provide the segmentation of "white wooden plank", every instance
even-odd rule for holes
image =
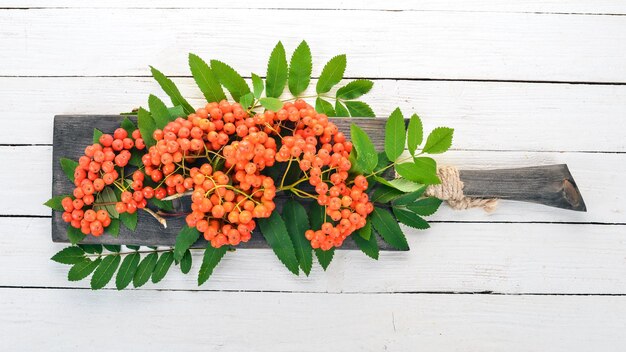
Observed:
[[[584,213],[548,207],[541,205],[502,201],[497,212],[488,214],[481,210],[455,211],[442,207],[441,212],[432,217],[432,220],[447,221],[525,221],[626,223],[624,212],[626,201],[626,190],[623,186],[623,175],[626,171],[626,154],[565,153],[507,152],[491,152],[453,151],[436,157],[441,165],[448,164],[455,165],[460,168],[475,169],[502,168],[567,163],[576,181],[586,203],[588,212]],[[5,199],[13,201],[0,203],[0,215],[50,215],[50,210],[41,204],[51,197],[51,147],[43,146],[27,147],[0,147],[0,165],[11,165],[11,172],[0,173],[0,184],[11,184],[4,192]]]
[[[619,16],[576,16],[493,13],[440,12],[354,11],[347,12],[318,10],[302,11],[262,10],[164,9],[153,10],[131,9],[42,9],[38,10],[0,12],[0,47],[12,49],[0,51],[0,75],[146,75],[149,63],[172,75],[186,75],[187,52],[193,51],[201,56],[221,59],[231,64],[241,72],[263,72],[269,52],[278,39],[282,39],[291,52],[302,38],[308,40],[315,54],[314,74],[319,74],[323,62],[340,52],[346,52],[349,57],[348,76],[355,77],[485,79],[514,80],[626,82],[626,68],[622,63],[626,53],[626,18]],[[180,21],[163,21],[163,18],[176,18]],[[232,28],[233,18],[237,23],[237,31]]]
[[[82,290],[32,290],[0,289],[1,326],[0,335],[7,350],[34,350],[61,351],[85,349],[96,351],[110,350],[113,344],[135,351],[174,350],[197,351],[215,350],[224,351],[353,351],[409,351],[418,346],[428,347],[429,351],[544,351],[583,351],[588,350],[621,351],[626,340],[622,330],[626,322],[626,297],[497,296],[481,295],[336,295],[272,293],[156,292],[137,291],[120,294],[111,291],[93,292]]]
[[[411,249],[409,252],[381,252],[380,260],[374,261],[358,251],[337,251],[334,260],[325,273],[316,263],[310,276],[294,276],[284,268],[270,249],[243,249],[227,254],[208,282],[201,287],[197,286],[197,274],[202,258],[202,252],[194,252],[194,265],[190,274],[184,275],[174,266],[164,280],[157,285],[147,284],[143,289],[263,291],[328,292],[478,292],[491,291],[501,293],[626,294],[626,269],[624,239],[625,226],[554,224],[446,224],[438,223],[425,232],[405,228]],[[52,262],[49,258],[67,245],[50,242],[50,219],[16,218],[0,218],[0,268],[0,286],[25,287],[89,287],[89,281],[71,282],[66,281],[69,266]]]
[[[626,86],[471,82],[383,80],[377,80],[372,91],[364,98],[379,116],[387,116],[399,105],[407,115],[414,112],[421,116],[427,129],[445,124],[456,129],[454,147],[461,149],[574,151],[626,151],[626,142],[623,138],[623,130],[614,126],[626,113]],[[2,77],[0,81],[0,94],[4,103],[0,105],[0,113],[3,117],[3,127],[0,131],[0,144],[52,144],[52,123],[54,114],[116,114],[146,103],[148,94],[153,93],[168,101],[152,78],[46,78]],[[174,81],[194,106],[201,106],[205,100],[191,78],[179,78]],[[39,127],[25,129],[24,121]],[[303,94],[307,96],[315,93],[313,88]]]
[[[45,0],[1,0],[0,4],[2,8],[134,8],[201,8],[220,9],[237,8],[246,9],[250,8],[265,9],[272,9],[283,8],[309,10],[314,9],[343,10],[364,9],[379,10],[414,11],[469,11],[476,12],[480,11],[499,12],[553,12],[570,14],[581,13],[621,14],[626,13],[626,6],[620,2],[608,0],[603,0],[591,2],[585,1],[569,1],[565,2],[556,0],[546,1],[536,1],[513,2],[502,0],[477,0],[469,1],[459,0],[437,1],[421,1],[417,2],[408,0],[384,1],[385,0],[366,1],[344,0],[340,1],[326,0],[315,1],[269,0],[250,2],[213,1],[209,2],[198,0],[161,0],[151,1],[143,0],[130,2],[121,0],[113,0],[93,2],[86,2],[78,0],[57,0],[53,1]]]

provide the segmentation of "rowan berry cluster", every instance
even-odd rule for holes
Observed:
[[[63,220],[75,228],[79,228],[82,233],[100,236],[106,227],[110,225],[111,219],[107,211],[103,209],[96,211],[90,207],[95,203],[95,195],[102,191],[106,186],[114,184],[120,175],[115,167],[123,168],[129,163],[131,156],[130,149],[135,148],[142,150],[145,146],[139,130],[133,131],[131,137],[124,128],[117,128],[112,135],[108,134],[102,134],[99,139],[99,143],[95,143],[86,147],[84,155],[79,158],[77,167],[74,172],[74,183],[76,187],[73,192],[74,199],[67,197],[62,200],[62,205],[64,209]]]

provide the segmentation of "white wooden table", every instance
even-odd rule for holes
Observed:
[[[169,0],[88,4],[77,0],[0,0],[0,185],[0,350],[194,350],[343,351],[364,350],[555,351],[622,350],[626,349],[626,122],[626,3],[618,1],[463,1],[325,1],[210,2]],[[145,103],[149,92],[164,96],[149,76],[149,63],[171,75],[194,104],[202,102],[187,69],[187,52],[232,63],[241,73],[263,72],[270,49],[280,39],[290,51],[305,38],[314,52],[314,75],[318,75],[324,62],[336,53],[348,53],[347,76],[374,78],[376,86],[366,99],[380,116],[388,115],[395,106],[420,114],[428,129],[440,124],[456,127],[454,150],[438,159],[467,169],[568,163],[590,211],[578,213],[535,205],[504,202],[492,216],[478,210],[460,212],[444,209],[435,216],[432,228],[426,232],[408,231],[411,253],[383,253],[378,263],[352,251],[340,251],[326,273],[316,266],[310,277],[294,277],[278,263],[271,250],[242,250],[226,258],[206,285],[197,288],[194,271],[187,277],[173,270],[160,285],[118,292],[113,289],[91,292],[87,282],[69,283],[66,279],[67,268],[48,259],[64,245],[50,243],[50,211],[41,204],[51,195],[52,115],[72,113],[118,113]]]

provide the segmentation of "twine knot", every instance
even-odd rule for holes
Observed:
[[[466,197],[463,192],[464,185],[460,178],[458,169],[453,166],[443,166],[438,169],[437,173],[441,181],[441,184],[433,185],[428,186],[425,192],[426,196],[434,197],[446,201],[450,207],[456,210],[461,210],[478,207],[483,209],[487,212],[493,212],[496,208],[499,199],[489,198],[478,198]]]

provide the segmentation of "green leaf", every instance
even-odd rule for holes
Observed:
[[[124,225],[126,227],[132,231],[135,231],[137,224],[138,218],[137,211],[132,214],[125,212],[126,213],[119,214],[119,218]]]
[[[353,235],[351,236],[361,251],[373,259],[378,260],[379,256],[379,249],[378,244],[376,240],[376,236],[372,234],[371,225],[367,226],[359,230],[359,235]],[[368,238],[363,237],[361,233],[366,227],[369,234]],[[366,224],[370,224],[369,220]]]
[[[83,240],[86,236],[82,233],[80,229],[75,228],[71,226],[67,226],[67,235],[70,242],[70,243],[74,245],[78,243]]]
[[[155,124],[155,128],[162,129],[166,126],[169,122],[175,120],[171,116],[165,104],[156,96],[151,94],[149,97],[148,101],[150,112]],[[142,136],[143,139],[143,133]]]
[[[358,236],[353,236],[356,237],[360,237],[366,240],[368,240],[370,239],[372,232],[371,223],[369,220],[367,220],[365,226],[358,230],[357,232]]]
[[[175,245],[173,253],[176,260],[180,261],[187,250],[197,241],[200,236],[200,232],[196,228],[192,228],[186,225],[184,226],[176,237]]]
[[[264,87],[263,80],[257,75],[253,73],[251,75],[253,87],[254,96],[257,100],[261,97],[263,90],[264,92]]]
[[[79,163],[75,161],[67,158],[60,158],[60,161],[61,167],[63,171],[70,180],[70,181],[74,182],[74,174],[75,170]]]
[[[208,102],[218,102],[227,99],[218,78],[208,64],[197,55],[190,53],[188,57],[189,65],[193,78]]]
[[[192,264],[192,256],[190,250],[187,250],[180,261],[180,265],[181,271],[182,273],[186,274],[190,271]]]
[[[360,79],[349,82],[346,86],[342,87],[337,90],[336,97],[339,99],[349,100],[358,98],[365,94],[369,92],[373,86],[373,82],[371,80],[363,79]]]
[[[65,248],[57,253],[51,257],[51,260],[63,264],[75,264],[84,260],[85,259],[84,254],[85,254],[84,250],[79,247],[75,246],[71,246]]]
[[[118,267],[122,258],[118,255],[109,255],[105,256],[96,269],[91,279],[91,288],[95,290],[103,288],[110,281]]]
[[[409,250],[409,247],[406,238],[397,222],[389,211],[381,208],[375,207],[371,217],[372,224],[375,230],[380,234],[384,241],[393,247],[400,250]]]
[[[290,271],[296,275],[299,275],[299,266],[295,251],[294,246],[287,232],[286,226],[278,212],[272,212],[269,218],[261,218],[257,220],[264,237],[278,258]]]
[[[370,199],[371,202],[382,203],[387,203],[398,197],[403,196],[404,192],[388,186],[384,185],[379,185],[374,191]]]
[[[312,57],[310,49],[306,41],[302,41],[292,55],[289,67],[289,80],[288,84],[290,92],[295,96],[297,96],[307,88],[310,82],[312,69]]]
[[[346,65],[346,55],[344,54],[333,57],[324,67],[317,83],[316,87],[316,91],[319,95],[327,92],[331,90],[333,86],[340,82],[342,78],[345,71]]]
[[[222,62],[217,60],[211,60],[211,68],[217,77],[220,83],[228,90],[235,101],[239,102],[240,97],[250,92],[249,88],[245,81],[233,68]]]
[[[199,286],[205,283],[209,278],[211,276],[214,269],[219,263],[225,254],[227,250],[227,246],[223,246],[219,248],[215,248],[209,245],[208,245],[204,253],[203,259],[198,275],[198,284]]]
[[[434,168],[432,163],[435,161],[430,158],[416,158],[414,163],[407,163],[397,164],[395,168],[398,174],[404,178],[411,181],[427,185],[432,184],[439,184],[440,182],[436,172],[436,165]]]
[[[118,201],[115,193],[110,186],[105,188],[96,196],[96,203],[114,203],[108,205],[102,205],[94,206],[93,209],[97,211],[98,210],[103,209],[107,211],[111,217],[116,219],[119,218],[119,214],[115,208],[114,202]]]
[[[434,214],[438,209],[442,202],[442,200],[434,197],[429,197],[420,200],[414,203],[406,206],[408,209],[420,215],[424,216],[428,216]]]
[[[68,281],[79,281],[85,278],[91,274],[98,266],[102,260],[99,258],[97,258],[93,261],[86,259],[77,263],[72,266],[68,273]]]
[[[109,226],[105,228],[105,233],[112,235],[114,237],[118,237],[119,235],[120,227],[120,223],[119,219],[112,218]]]
[[[453,135],[454,130],[450,128],[444,127],[438,127],[433,130],[429,135],[426,141],[426,143],[423,149],[423,153],[434,154],[442,153],[446,151],[451,147]]]
[[[384,147],[387,158],[391,161],[394,161],[403,153],[406,139],[406,134],[404,118],[399,108],[396,108],[387,120],[385,128],[385,140]]]
[[[346,109],[345,105],[338,100],[336,100],[335,105],[336,118],[337,117],[349,117],[350,115],[349,111]]]
[[[407,144],[409,151],[411,155],[415,155],[415,150],[416,152],[418,146],[422,143],[423,139],[423,128],[421,120],[417,114],[413,114],[410,119],[407,132]]]
[[[350,129],[351,133],[351,137],[354,147],[357,152],[357,162],[364,171],[370,174],[376,166],[378,161],[378,156],[376,152],[375,148],[368,135],[358,126],[354,124],[351,124]]]
[[[395,199],[393,202],[394,205],[407,205],[412,203],[422,196],[425,191],[427,187],[426,186],[422,186],[417,190],[415,191],[402,196]]]
[[[151,276],[158,259],[158,255],[156,252],[152,252],[145,257],[140,263],[133,277],[133,286],[137,288],[142,286],[149,280]]]
[[[332,261],[335,252],[335,248],[334,247],[326,251],[319,249],[319,248],[314,250],[317,258],[324,271],[326,271],[328,267]]]
[[[122,262],[120,267],[116,276],[116,287],[119,291],[127,287],[133,279],[137,270],[140,260],[140,254],[136,252],[127,255]]]
[[[304,234],[310,228],[307,213],[304,207],[298,202],[290,198],[284,205],[282,214],[287,230],[295,249],[296,257],[304,273],[308,276],[312,267],[312,248],[309,241],[306,238]]]
[[[159,209],[166,211],[173,211],[173,204],[171,200],[159,200],[155,198],[149,199],[149,203],[155,206]]]
[[[320,113],[322,113],[330,117],[332,117],[336,116],[336,113],[331,103],[319,97],[316,98],[315,110]]]
[[[169,270],[174,261],[174,257],[172,252],[164,252],[160,257],[157,262],[153,271],[152,276],[152,282],[157,283],[161,281],[165,276]]]
[[[396,207],[392,208],[394,214],[398,221],[405,225],[418,229],[426,229],[430,227],[427,221],[426,221],[418,215],[409,211],[408,210]]]
[[[121,250],[121,245],[106,245],[105,243],[104,248],[111,252],[115,253],[119,253]]]
[[[128,135],[132,135],[132,134],[137,128],[133,122],[127,117],[125,117],[123,121],[121,123],[120,127],[127,131]]]
[[[152,75],[159,84],[163,90],[170,98],[174,106],[182,106],[185,113],[188,114],[195,112],[192,106],[184,99],[179,90],[176,86],[171,80],[158,70],[150,65]]]
[[[150,113],[146,110],[140,107],[137,114],[138,123],[138,127],[141,133],[142,138],[147,147],[148,148],[156,144],[156,142],[153,137],[153,133],[156,128],[156,124]]]
[[[264,98],[260,98],[259,101],[263,107],[269,110],[276,112],[282,109],[283,105],[282,101],[276,98],[266,97]]]
[[[309,217],[311,229],[315,231],[320,230],[322,225],[326,220],[326,216],[324,207],[320,206],[317,202],[312,202],[309,211]]]
[[[401,178],[398,178],[393,180],[387,181],[390,186],[395,188],[403,192],[414,192],[418,190],[425,185]]]
[[[352,117],[375,117],[375,114],[369,105],[363,102],[359,101],[345,101],[345,104]]]
[[[179,106],[171,107],[167,109],[170,115],[171,119],[175,119],[179,117],[185,117],[186,115],[182,106],[178,105]]]
[[[240,98],[240,103],[244,109],[247,109],[251,107],[254,101],[254,95],[251,93],[247,93]]]
[[[82,244],[77,246],[79,247],[85,251],[85,253],[94,254],[98,254],[102,253],[102,249],[103,249],[102,245],[98,244]]]
[[[127,248],[133,250],[138,251],[140,248],[140,246],[134,245],[126,245]]]
[[[59,195],[53,197],[44,203],[44,205],[49,207],[54,210],[59,211],[64,211],[64,209],[62,205],[62,200],[67,197],[72,197],[69,195]]]
[[[99,144],[99,141],[100,137],[104,134],[103,132],[96,128],[94,128],[93,139],[93,143],[95,144]]]
[[[272,51],[268,62],[266,80],[266,96],[278,98],[282,95],[288,76],[288,70],[285,50],[283,44],[279,41]]]

